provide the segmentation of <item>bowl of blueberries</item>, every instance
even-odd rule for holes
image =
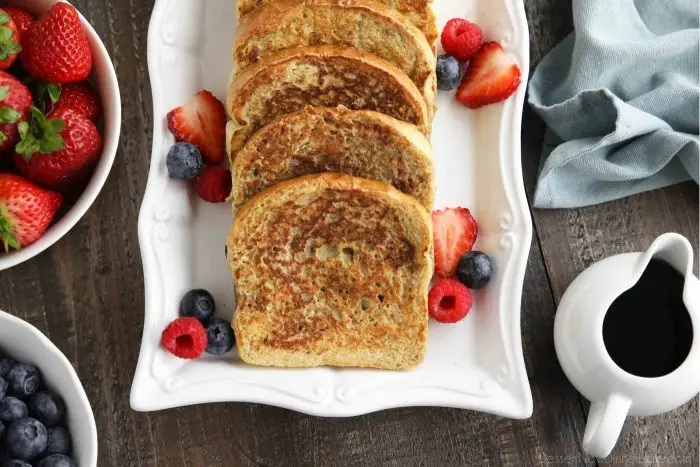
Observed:
[[[32,325],[0,310],[0,467],[58,467],[97,466],[97,433],[95,421],[91,407],[78,376],[68,360],[52,342]]]

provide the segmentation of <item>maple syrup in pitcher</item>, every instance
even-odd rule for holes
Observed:
[[[608,309],[603,322],[603,338],[606,349],[613,361],[624,371],[640,377],[661,377],[672,372],[682,364],[690,351],[693,335],[692,322],[683,300],[684,277],[666,262],[652,258],[637,284],[617,298]]]

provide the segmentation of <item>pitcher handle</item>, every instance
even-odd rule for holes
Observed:
[[[618,439],[631,405],[631,401],[627,398],[618,394],[612,394],[606,400],[592,403],[590,409],[582,443],[584,451],[588,454],[593,456],[602,458],[608,456],[613,449]]]

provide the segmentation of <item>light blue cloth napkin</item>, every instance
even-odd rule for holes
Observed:
[[[699,167],[699,21],[698,0],[573,0],[575,31],[547,55],[537,67],[529,85],[529,102],[548,126],[533,206],[545,208],[574,207],[595,204],[693,179],[698,183]]]

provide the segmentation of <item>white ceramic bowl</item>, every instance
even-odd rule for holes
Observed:
[[[103,186],[115,159],[119,138],[121,122],[121,108],[119,87],[116,74],[112,62],[104,45],[92,27],[82,15],[80,15],[82,25],[88,36],[92,51],[94,64],[93,77],[100,93],[103,107],[103,136],[104,147],[102,155],[95,170],[82,194],[72,207],[46,231],[42,237],[35,243],[18,251],[14,251],[8,254],[0,253],[0,271],[9,268],[32,258],[51,246],[61,238],[78,222],[93,203]],[[37,15],[46,11],[60,0],[6,0],[3,4],[20,6]]]
[[[0,310],[0,349],[18,361],[32,364],[38,367],[47,386],[62,397],[66,405],[68,426],[73,442],[73,457],[78,465],[93,467],[97,465],[98,440],[95,419],[89,402],[78,376],[68,360],[48,338],[32,325]]]

